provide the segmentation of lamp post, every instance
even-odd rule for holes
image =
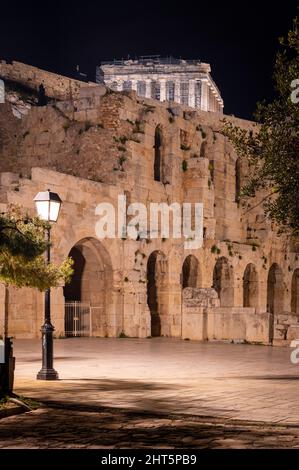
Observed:
[[[58,374],[53,367],[53,334],[54,328],[51,322],[50,297],[50,289],[45,290],[45,300],[44,323],[41,329],[42,335],[42,367],[37,376],[37,380],[58,380]],[[48,190],[43,192],[39,192],[34,199],[38,216],[43,220],[52,223],[57,221],[60,209],[61,203],[62,202],[58,194],[57,194]],[[51,228],[50,225],[47,229],[47,236],[48,246],[46,256],[47,263],[50,263],[50,232]]]

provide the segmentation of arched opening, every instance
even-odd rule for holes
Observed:
[[[205,141],[203,141],[200,146],[200,158],[206,158],[206,154],[207,142]]]
[[[291,297],[291,310],[293,314],[299,315],[299,269],[296,269],[293,274],[292,278]]]
[[[227,258],[222,257],[218,259],[214,268],[213,277],[213,288],[217,291],[220,301],[220,306],[225,307],[230,307],[234,305],[234,298],[233,275],[233,271],[229,264]]]
[[[258,303],[258,276],[256,268],[253,263],[249,263],[246,267],[243,278],[243,307],[257,307]]]
[[[275,262],[271,267],[268,274],[267,287],[267,310],[270,314],[269,337],[270,342],[272,342],[274,337],[274,330],[275,316],[283,311],[284,299],[283,274],[281,269]]]
[[[182,287],[183,289],[187,287],[199,287],[200,283],[199,263],[197,259],[194,255],[188,255],[184,261],[182,268]]]
[[[79,241],[70,251],[69,255],[74,261],[74,273],[72,277],[71,283],[64,287],[64,293],[66,305],[65,316],[65,330],[67,336],[74,336],[87,335],[87,328],[91,334],[98,336],[104,336],[108,335],[110,312],[113,307],[112,288],[112,266],[110,256],[100,241],[93,238],[86,238]]]
[[[151,316],[151,336],[155,337],[157,336],[161,336],[161,315],[166,312],[166,294],[165,289],[167,265],[167,261],[165,255],[158,251],[154,251],[149,257],[147,265],[147,301]]]
[[[161,181],[162,179],[162,139],[163,141],[162,131],[160,126],[157,126],[155,132],[154,154],[154,180],[157,181]]]
[[[241,190],[241,161],[239,157],[236,161],[235,166],[235,202],[237,202],[237,204],[240,200]]]

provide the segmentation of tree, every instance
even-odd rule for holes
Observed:
[[[14,209],[8,212],[0,214],[0,282],[4,283],[5,289],[3,337],[6,343],[7,339],[8,311],[7,313],[7,289],[9,285],[20,287],[27,287],[38,288],[41,292],[48,288],[57,286],[62,281],[69,282],[73,271],[72,268],[73,261],[68,257],[59,267],[47,262],[43,255],[48,246],[44,236],[45,230],[49,224],[36,217],[33,218],[26,215],[22,215],[19,210]],[[7,377],[2,377],[3,382],[7,382]],[[0,395],[1,393],[1,383],[0,385]]]
[[[51,263],[48,265],[43,255],[49,243],[45,241],[44,233],[49,224],[36,217],[22,216],[19,211],[15,210],[4,214],[0,214],[0,280],[8,285],[13,285],[17,287],[32,287],[37,288],[42,291],[48,288],[57,286],[61,280],[68,281],[72,273],[71,265],[72,261],[68,258],[58,267]]]
[[[277,55],[274,71],[275,97],[272,103],[263,102],[258,104],[255,116],[258,124],[251,130],[242,129],[225,118],[223,132],[233,144],[239,156],[247,161],[249,168],[249,173],[245,184],[242,189],[241,195],[244,199],[253,197],[261,190],[265,191],[262,201],[266,215],[278,224],[279,232],[286,232],[293,236],[299,236],[299,99],[299,44],[298,21],[296,17],[293,21],[293,26],[286,38],[280,38],[281,49]]]

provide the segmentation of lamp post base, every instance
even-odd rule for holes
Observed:
[[[38,372],[37,376],[37,380],[58,380],[59,378],[57,371],[56,371],[53,369],[43,369],[43,368]]]

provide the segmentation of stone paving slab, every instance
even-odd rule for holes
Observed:
[[[37,381],[35,377],[40,367],[41,346],[39,341],[25,340],[15,341],[16,369],[16,393],[36,399],[44,403],[41,409],[23,415],[4,419],[0,421],[0,448],[51,448],[66,447],[111,448],[118,447],[217,448],[253,448],[257,447],[274,448],[299,448],[299,400],[298,393],[299,367],[290,362],[291,348],[209,343],[163,339],[124,339],[75,338],[55,341],[55,368],[59,371],[60,380],[52,382]]]
[[[0,449],[50,448],[86,448],[91,449],[102,448],[195,448],[204,449],[233,448],[237,449],[248,448],[299,448],[299,427],[272,425],[255,422],[241,422],[222,419],[173,415],[168,416],[150,413],[135,413],[122,410],[92,410],[83,411],[84,406],[77,410],[75,406],[71,409],[65,409],[65,405],[58,408],[44,407],[26,414],[0,420]]]
[[[152,339],[113,339],[91,338],[73,338],[55,341],[55,366],[59,373],[61,380],[57,382],[49,382],[35,381],[36,374],[40,367],[41,346],[38,340],[15,340],[15,354],[17,359],[16,374],[16,392],[44,401],[54,399],[71,403],[84,403],[135,410],[160,411],[198,415],[207,415],[246,420],[257,420],[280,423],[299,423],[299,397],[298,393],[299,373],[299,365],[293,365],[290,360],[291,348],[287,348],[234,344],[205,343],[158,338]]]

